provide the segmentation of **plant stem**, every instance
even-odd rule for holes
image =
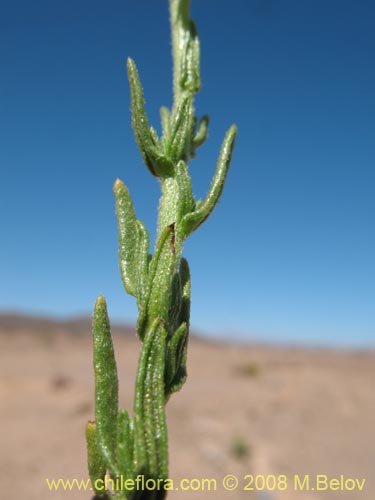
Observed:
[[[189,14],[190,0],[169,0],[172,37],[174,102],[171,111],[163,107],[161,113],[163,136],[159,139],[155,131],[148,123],[142,86],[134,60],[128,59],[128,73],[131,95],[132,123],[136,140],[145,163],[152,175],[159,178],[162,192],[159,208],[157,236],[153,255],[149,253],[149,234],[142,222],[137,219],[130,195],[125,185],[118,179],[114,186],[119,234],[119,249],[120,271],[125,290],[136,298],[139,312],[137,332],[142,344],[136,378],[133,416],[118,407],[118,392],[117,371],[106,305],[104,297],[99,297],[95,306],[93,321],[95,387],[95,422],[88,423],[86,430],[89,470],[94,491],[100,497],[121,500],[161,500],[165,498],[168,475],[168,444],[165,406],[171,394],[179,390],[186,380],[186,366],[190,316],[190,273],[188,263],[182,256],[184,240],[207,219],[215,207],[222,193],[232,154],[237,129],[233,125],[226,134],[210,189],[204,201],[194,199],[188,163],[208,137],[208,117],[196,118],[194,110],[194,97],[200,87],[200,48],[196,27]],[[140,475],[145,479],[161,481],[161,490],[153,491],[143,488],[137,491],[127,483],[114,491],[101,487],[106,473],[114,480],[123,479],[134,482]]]

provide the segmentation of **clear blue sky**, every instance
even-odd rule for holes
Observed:
[[[184,251],[191,264],[193,276],[192,325],[207,334],[230,334],[238,338],[347,345],[375,345],[375,239],[374,235],[375,129],[375,2],[368,0],[192,0],[192,11],[201,37],[203,88],[197,99],[197,113],[211,116],[210,138],[191,165],[195,195],[205,196],[225,130],[235,121],[240,131],[225,193],[214,215],[187,243]],[[117,233],[111,184],[118,176],[129,186],[138,214],[153,233],[160,187],[141,162],[130,127],[129,92],[124,63],[129,55],[135,59],[143,82],[150,121],[158,127],[158,107],[171,104],[171,63],[167,0],[88,0],[40,1],[18,0],[3,3],[0,21],[0,217],[0,309],[64,316],[90,313],[97,293],[106,295],[112,320],[131,321],[137,317],[135,303],[122,291],[117,262]]]

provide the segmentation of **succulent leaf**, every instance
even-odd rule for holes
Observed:
[[[212,212],[220,198],[229,168],[234,146],[237,130],[236,126],[234,124],[227,133],[224,139],[218,161],[216,171],[206,198],[202,205],[192,213],[185,216],[182,222],[182,225],[185,237],[198,228],[208,217]]]
[[[150,128],[145,109],[145,103],[143,91],[138,72],[135,64],[133,60],[128,58],[128,75],[131,93],[132,124],[136,140],[145,164],[154,176],[161,177],[170,174],[173,169],[173,165],[164,154],[161,146],[158,141],[156,132]]]
[[[168,323],[171,331],[173,331],[178,317],[180,313],[182,301],[182,294],[180,274],[175,272],[172,282],[172,290],[170,298],[170,302],[168,318]]]
[[[192,151],[194,155],[196,150],[197,149],[203,145],[206,140],[207,140],[208,134],[209,119],[208,115],[204,115],[200,120],[198,125],[197,128],[195,136],[193,137],[192,144]]]
[[[184,358],[184,353],[187,341],[188,331],[188,327],[186,323],[182,323],[173,334],[167,349],[165,381],[165,393],[167,398],[172,393],[177,391],[182,385],[186,379],[186,358]]]
[[[118,222],[119,246],[119,262],[122,280],[126,291],[137,298],[139,304],[141,304],[146,291],[148,270],[149,252],[149,236],[146,228],[136,217],[133,205],[128,191],[124,184],[118,179],[114,186],[114,190],[116,202],[116,210]]]
[[[129,193],[125,185],[118,179],[114,185],[114,191],[116,202],[116,211],[118,223],[119,251],[120,268],[122,281],[127,292],[131,295],[137,296],[137,256],[138,232],[137,221],[132,201]]]
[[[145,294],[145,298],[139,311],[139,315],[137,325],[138,336],[143,340],[147,329],[158,316],[167,320],[169,300],[165,299],[166,289],[165,282],[161,279],[157,279],[158,276],[166,278],[172,282],[172,277],[169,269],[171,265],[170,253],[165,249],[170,243],[170,238],[174,230],[172,226],[166,226],[158,239],[154,254],[149,265],[148,282]]]
[[[137,281],[136,286],[136,294],[138,301],[138,305],[142,304],[145,298],[147,291],[148,276],[149,258],[149,248],[150,244],[149,239],[149,235],[147,230],[143,223],[138,220],[136,221],[137,233],[137,242],[136,269],[136,277]]]
[[[104,489],[96,487],[99,484],[104,484],[104,478],[106,474],[106,467],[104,459],[100,449],[98,441],[97,430],[95,422],[89,421],[86,425],[86,437],[88,460],[88,464],[89,476],[91,481],[92,487],[96,494],[100,497],[104,496],[106,493]],[[103,481],[103,483],[97,483],[97,479]]]
[[[194,22],[190,18],[190,20],[187,26],[188,28],[185,32],[185,42],[182,53],[181,62],[181,70],[180,85],[182,89],[193,95],[197,93],[200,89],[201,84],[200,79],[200,43],[197,34],[197,30]]]
[[[189,267],[188,262],[185,258],[182,258],[180,264],[180,270],[179,270],[181,282],[182,294],[182,298],[180,314],[179,319],[179,324],[186,323],[189,330],[190,320],[190,316],[191,294],[191,280],[190,271]]]
[[[175,113],[172,117],[172,124],[169,143],[167,149],[167,155],[175,164],[180,158],[187,159],[187,147],[190,141],[194,116],[193,112],[192,99],[188,97],[181,101]]]
[[[116,462],[117,448],[117,429],[118,407],[118,384],[117,371],[112,340],[110,331],[110,327],[105,300],[103,296],[99,296],[95,304],[93,322],[94,363],[95,377],[95,417],[98,441],[99,447],[107,467],[112,471],[117,470]]]
[[[164,390],[164,375],[166,332],[161,320],[157,318],[146,333],[139,363],[136,385],[136,391],[134,407],[134,435],[135,439],[134,460],[136,468],[146,468],[147,474],[151,477],[167,478],[167,439],[164,407],[165,403]]]
[[[168,108],[164,106],[160,108],[160,113],[162,129],[164,138],[169,139],[171,126],[171,116],[170,112]]]
[[[119,473],[126,479],[134,478],[133,450],[134,446],[134,439],[132,425],[132,421],[125,409],[119,411],[118,420],[118,465]]]

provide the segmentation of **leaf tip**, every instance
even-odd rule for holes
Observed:
[[[86,434],[92,434],[90,433],[96,430],[96,422],[92,420],[88,420],[86,424]]]
[[[127,62],[127,67],[128,77],[132,87],[132,82],[134,82],[134,77],[137,81],[139,79],[138,72],[135,62],[132,58],[128,57]]]
[[[114,182],[113,189],[115,193],[116,193],[121,190],[125,188],[125,186],[123,182],[119,179],[116,179],[115,184]]]
[[[105,298],[103,295],[99,295],[96,300],[94,308],[94,322],[103,317],[103,313],[105,318],[106,316],[107,318],[107,306]]]
[[[238,128],[236,124],[232,124],[232,125],[229,130],[229,133],[232,135],[236,136],[238,131]]]
[[[96,309],[98,307],[106,307],[106,301],[104,296],[103,295],[99,295],[96,301],[95,305]]]

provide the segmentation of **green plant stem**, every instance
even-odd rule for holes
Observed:
[[[131,97],[132,121],[135,137],[143,159],[151,174],[159,179],[161,188],[156,244],[152,255],[149,251],[150,239],[147,229],[137,217],[128,188],[118,179],[114,186],[119,234],[119,251],[120,271],[125,290],[136,298],[139,312],[137,332],[142,344],[136,378],[133,414],[129,415],[124,409],[118,409],[118,385],[116,364],[105,300],[99,296],[95,305],[93,321],[95,387],[95,422],[88,423],[86,431],[90,477],[97,497],[125,500],[161,500],[165,498],[168,475],[168,443],[165,406],[171,394],[179,390],[187,378],[186,366],[190,318],[190,303],[191,283],[188,262],[182,257],[184,240],[207,219],[214,209],[222,193],[230,163],[237,131],[235,126],[231,127],[225,136],[211,185],[205,200],[194,200],[188,163],[208,137],[208,117],[196,118],[194,108],[194,97],[200,87],[200,48],[196,27],[190,16],[190,0],[169,0],[172,40],[174,102],[171,110],[161,107],[162,137],[158,137],[154,128],[148,123],[142,86],[135,63],[129,58],[127,66]],[[157,491],[135,491],[129,484],[118,491],[97,488],[98,481],[102,481],[106,472],[113,479],[135,480],[139,475],[161,481],[161,489]]]

